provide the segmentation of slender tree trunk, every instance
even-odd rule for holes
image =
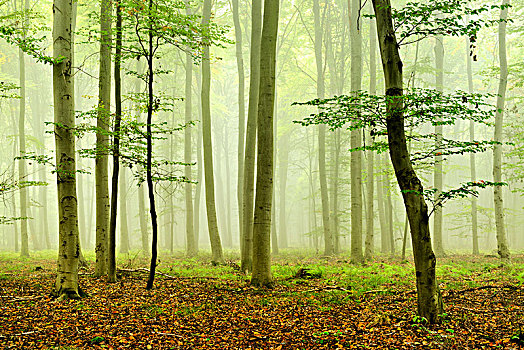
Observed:
[[[435,135],[436,133],[435,148],[437,151],[437,155],[435,155],[434,174],[434,181],[433,185],[436,190],[435,195],[435,203],[441,195],[443,187],[443,158],[440,151],[442,146],[443,126],[440,124],[435,126]],[[436,89],[441,92],[443,91],[444,83],[444,57],[443,36],[437,36],[435,39],[435,45],[434,50],[435,54],[436,82]],[[434,223],[434,238],[435,252],[437,256],[444,256],[445,254],[443,246],[442,227],[443,221],[443,210],[442,206],[436,206],[434,212],[433,225]]]
[[[202,121],[202,115],[201,92],[201,80],[200,73],[197,73],[197,82],[199,94],[198,95],[199,100],[197,104],[198,108],[199,115],[198,132],[196,145],[197,153],[197,183],[195,192],[194,215],[195,248],[198,253],[198,247],[200,230],[200,212],[201,210],[200,203],[202,195],[203,169],[203,165],[202,142],[203,138]]]
[[[233,244],[233,240],[231,226],[231,187],[230,176],[231,178],[229,159],[228,128],[226,124],[224,124],[225,133],[224,144],[224,150],[225,172],[225,176],[226,206],[225,204],[226,210],[226,222],[225,247],[232,248]]]
[[[498,31],[499,47],[499,57],[500,67],[499,84],[497,98],[497,109],[495,121],[494,141],[503,142],[503,133],[502,133],[506,91],[507,86],[508,72],[506,48],[506,30],[509,0],[503,0],[501,5],[505,7],[501,11]],[[503,262],[509,262],[510,256],[505,229],[503,198],[503,188],[500,186],[494,186],[494,193],[495,221],[498,251],[499,256]],[[502,145],[498,144],[494,146],[493,159],[493,174],[494,182],[502,182]]]
[[[123,254],[128,254],[130,249],[129,236],[129,232],[127,210],[127,186],[126,171],[124,166],[121,170],[121,173],[119,177],[119,185],[120,189],[119,193],[120,199],[120,245],[119,252]]]
[[[385,82],[385,90],[388,97],[386,125],[387,125],[389,152],[399,186],[401,190],[410,225],[413,247],[416,275],[418,315],[425,318],[431,323],[437,323],[443,310],[442,302],[436,278],[436,259],[431,244],[431,238],[429,228],[429,220],[427,206],[422,195],[423,187],[412,166],[405,136],[402,95],[403,95],[402,62],[400,57],[398,44],[393,26],[392,11],[390,0],[373,0],[374,11],[376,15],[378,38],[383,66]]]
[[[248,117],[246,131],[246,137],[244,167],[243,192],[243,229],[244,237],[241,243],[242,247],[241,268],[244,272],[252,270],[253,248],[253,226],[254,204],[254,185],[255,163],[257,135],[257,118],[259,93],[261,42],[262,21],[262,1],[253,1],[251,8],[252,22],[251,31],[250,54],[250,79],[248,113]]]
[[[355,263],[362,263],[364,260],[362,249],[362,151],[353,151],[351,154],[350,166],[351,170],[351,260]],[[351,91],[356,93],[361,90],[362,62],[362,37],[359,17],[361,4],[360,0],[352,0],[350,8],[351,10],[350,30],[351,44]],[[360,129],[351,130],[351,149],[361,147],[362,133]]]
[[[324,241],[324,255],[333,255],[333,241],[331,231],[329,208],[330,210],[327,183],[326,160],[326,125],[322,124],[319,127],[318,141],[319,163],[319,174],[322,210]],[[322,52],[323,42],[322,22],[320,14],[320,0],[314,0],[313,7],[315,30],[314,42],[317,79],[317,98],[322,99],[325,97],[325,82],[323,62],[323,56]]]
[[[275,90],[276,44],[277,40],[279,11],[279,0],[264,0],[264,8],[263,25],[260,50],[260,80],[257,124],[258,136],[257,159],[257,175],[253,233],[253,268],[251,284],[257,286],[268,286],[272,285],[270,243],[271,217],[271,211],[273,187],[273,121]]]
[[[110,215],[108,261],[108,282],[116,282],[116,232],[117,220],[118,198],[119,175],[120,167],[119,155],[120,149],[120,133],[122,113],[121,89],[122,89],[120,66],[121,66],[122,38],[122,10],[118,1],[116,7],[116,44],[114,69],[115,89],[115,118],[113,144],[113,166],[112,183]]]
[[[280,151],[279,180],[279,225],[279,230],[280,246],[287,249],[288,237],[286,222],[286,198],[287,178],[289,159],[289,146],[291,134],[286,132],[281,138],[280,142],[280,146],[281,152]]]
[[[471,207],[472,229],[472,253],[475,255],[479,255],[478,227],[477,196],[471,196]],[[470,53],[471,51],[469,37],[466,42],[466,59],[468,82],[468,87],[469,93],[473,93],[473,79],[471,57]],[[470,174],[471,182],[476,182],[476,160],[475,153],[471,151],[470,156]],[[469,130],[470,142],[474,142],[475,138],[475,122],[470,119]]]
[[[57,276],[53,293],[60,299],[78,299],[82,294],[78,284],[78,269],[80,254],[78,227],[78,207],[76,192],[75,139],[73,132],[75,121],[73,106],[73,87],[71,66],[72,56],[72,2],[68,0],[54,0],[53,7],[53,55],[56,59],[61,58],[60,63],[53,64],[53,89],[55,125],[54,129],[55,137],[59,218],[59,244]]]
[[[366,188],[367,196],[366,219],[365,260],[371,260],[374,253],[374,151],[367,151],[367,179]],[[377,46],[376,39],[377,41],[375,19],[371,17],[370,22],[370,29],[369,46],[370,58],[369,68],[370,80],[369,91],[371,95],[376,95],[376,54]],[[373,143],[373,136],[368,132],[368,144]]]
[[[204,171],[205,181],[206,205],[207,214],[208,227],[212,253],[212,262],[215,264],[222,264],[224,261],[220,237],[218,227],[215,199],[214,177],[213,170],[213,155],[211,127],[210,94],[210,82],[211,78],[210,67],[210,47],[205,44],[202,62],[202,116],[203,138]],[[202,23],[205,26],[209,24],[212,5],[210,0],[204,0]]]
[[[186,216],[186,254],[189,256],[194,256],[197,252],[194,230],[193,205],[192,195],[193,184],[187,181],[184,185],[185,194]],[[185,123],[187,124],[191,122],[192,118],[192,73],[193,65],[192,58],[190,53],[186,53],[185,74]],[[188,164],[192,163],[192,142],[191,138],[192,128],[186,126],[184,133],[184,162]],[[191,171],[193,167],[185,166],[184,171],[184,176],[188,181],[192,180]],[[189,7],[187,7],[187,11],[189,14]]]
[[[154,20],[151,15],[148,19],[149,23],[148,38],[148,54],[147,58],[148,70],[147,72],[148,76],[147,80],[148,90],[147,116],[146,129],[146,180],[148,188],[148,195],[151,220],[152,232],[151,255],[150,270],[148,281],[147,280],[146,290],[152,290],[155,274],[157,261],[158,245],[158,228],[154,186],[152,178],[152,157],[153,151],[152,128],[152,121],[154,97],[154,92],[153,88],[154,84],[154,36],[152,26],[153,26],[152,21]],[[150,15],[153,10],[153,0],[149,0],[148,5]]]
[[[376,177],[377,193],[377,202],[381,235],[381,253],[386,254],[389,250],[389,241],[387,233],[388,232],[387,225],[387,220],[385,210],[384,180],[383,182],[384,175],[381,175]],[[378,154],[378,159],[379,167],[382,167],[382,171],[386,171],[382,157]]]
[[[26,77],[25,70],[25,56],[22,50],[19,48],[19,63],[20,85],[19,117],[18,121],[19,147],[19,155],[24,156],[26,151],[25,142],[25,126],[26,86],[25,81]],[[24,257],[29,257],[28,214],[28,198],[27,187],[22,186],[19,191],[20,201],[20,216],[23,220],[20,220],[21,234],[21,249],[20,254]],[[23,159],[19,159],[19,182],[22,183],[27,180],[28,173],[27,175],[26,161]],[[36,250],[36,241],[33,241],[34,247]]]
[[[276,195],[276,184],[274,181],[272,188],[271,220],[271,252],[274,256],[279,253],[279,239],[282,235],[282,232],[277,234]],[[277,113],[278,109],[277,92],[275,85],[275,90],[273,120],[273,145],[277,144],[278,126],[278,120]],[[277,151],[277,147],[273,147],[273,174],[276,174],[276,167]],[[287,248],[287,232],[286,235],[286,239],[285,243]],[[278,50],[276,54],[278,57]],[[285,215],[283,219],[285,220]],[[278,46],[278,40],[277,43]]]
[[[244,64],[242,50],[242,30],[239,17],[239,0],[232,0],[232,8],[235,33],[236,55],[238,78],[238,104],[239,124],[237,156],[237,197],[238,209],[240,249],[243,250],[243,244],[242,244],[244,235],[243,226],[243,189],[244,167],[244,145],[246,121],[245,114],[245,81]]]
[[[102,0],[100,12],[100,29],[101,33],[100,50],[99,81],[99,99],[97,121],[97,127],[99,130],[96,135],[97,152],[95,161],[96,201],[96,245],[95,250],[96,254],[95,277],[107,274],[109,215],[110,206],[109,201],[108,149],[109,145],[109,140],[108,136],[110,117],[111,73],[111,24],[112,6],[110,0]]]

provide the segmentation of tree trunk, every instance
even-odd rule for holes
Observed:
[[[387,227],[385,208],[384,182],[383,180],[384,176],[381,175],[376,177],[377,193],[377,202],[379,218],[380,227],[381,235],[381,253],[386,254],[389,250],[389,241],[387,233],[388,232]],[[379,167],[382,167],[382,171],[385,171],[384,163],[381,156],[378,154],[378,159]]]
[[[154,96],[154,92],[153,88],[154,84],[154,36],[151,22],[154,20],[152,16],[153,6],[153,0],[149,0],[148,4],[148,8],[150,16],[148,19],[149,23],[148,38],[148,55],[146,56],[148,65],[147,78],[148,99],[147,108],[146,135],[146,179],[148,190],[149,207],[151,220],[152,232],[151,253],[150,270],[148,280],[146,286],[146,290],[152,290],[155,276],[157,260],[158,246],[158,226],[155,199],[154,183],[152,177],[152,160],[153,150],[152,127],[152,123]]]
[[[111,73],[111,24],[112,6],[110,0],[102,0],[100,12],[100,29],[101,33],[100,44],[99,79],[99,99],[97,119],[97,123],[96,146],[95,172],[96,190],[96,245],[95,250],[96,254],[95,277],[107,274],[109,214],[110,207],[109,202],[108,150],[109,144],[109,140],[108,136],[110,117]]]
[[[478,227],[477,196],[471,196],[472,239],[472,253],[475,255],[479,255]],[[470,45],[471,45],[469,37],[466,42],[466,60],[468,83],[468,87],[469,93],[473,93],[473,79],[471,57],[470,53],[471,51]],[[470,156],[470,176],[471,182],[476,182],[476,160],[475,153],[471,151]],[[469,130],[470,142],[474,142],[475,138],[475,122],[472,120],[470,120]]]
[[[203,139],[203,145],[204,167],[206,203],[209,236],[211,245],[212,255],[212,262],[215,264],[221,264],[224,262],[220,237],[218,227],[216,211],[214,182],[213,165],[213,155],[211,125],[210,96],[210,82],[211,78],[210,67],[210,49],[208,45],[204,45],[202,63],[202,92],[201,92]],[[210,0],[204,0],[202,23],[205,26],[209,24],[212,5]]]
[[[121,173],[119,177],[119,185],[120,189],[119,193],[120,199],[120,245],[119,252],[123,254],[128,254],[130,249],[129,236],[129,232],[127,210],[127,186],[126,171],[124,166],[121,170]]]
[[[53,83],[56,160],[59,219],[59,244],[57,276],[53,293],[60,299],[78,299],[81,295],[81,291],[78,285],[78,269],[80,250],[79,243],[76,188],[75,141],[73,130],[75,126],[75,119],[73,107],[73,87],[71,66],[72,58],[72,2],[68,0],[55,0],[53,4],[53,55],[56,59],[61,58],[60,63],[53,64]]]
[[[333,242],[331,230],[329,210],[330,210],[327,184],[326,163],[326,125],[322,124],[319,127],[318,141],[319,163],[319,174],[321,198],[324,239],[324,255],[333,255]],[[325,95],[325,83],[322,48],[323,44],[323,36],[320,12],[320,0],[314,0],[313,4],[313,8],[315,28],[314,42],[317,80],[317,98],[324,99]]]
[[[242,30],[239,17],[239,0],[232,0],[232,8],[235,33],[236,55],[238,78],[238,106],[239,124],[237,156],[237,197],[238,209],[240,250],[243,251],[243,247],[242,243],[244,235],[243,226],[243,189],[244,167],[244,145],[246,121],[245,118],[245,98],[244,94],[245,88],[245,81],[244,64],[242,50]]]
[[[273,121],[275,90],[276,45],[278,29],[279,9],[279,0],[264,0],[264,8],[263,25],[260,50],[260,80],[257,123],[258,136],[257,159],[257,175],[253,233],[253,268],[251,284],[255,286],[272,286],[270,242],[272,193],[273,189]]]
[[[203,141],[202,118],[202,113],[201,94],[198,95],[199,100],[197,104],[198,108],[199,115],[198,132],[196,140],[197,158],[197,183],[195,192],[194,215],[194,224],[195,244],[195,248],[198,253],[198,248],[200,232],[200,215],[201,209],[200,205],[202,194],[203,170],[202,139]],[[197,70],[197,81],[198,91],[201,92],[201,74]]]
[[[354,263],[362,263],[364,260],[362,249],[362,151],[353,151],[351,154],[350,166],[351,170],[351,261]],[[351,91],[357,93],[361,89],[362,67],[362,40],[361,29],[359,23],[360,10],[361,4],[360,0],[351,0],[350,38],[351,44]],[[351,130],[351,148],[356,148],[361,147],[362,133],[360,129]]]
[[[225,206],[226,210],[225,215],[226,224],[225,243],[225,247],[232,248],[233,244],[233,240],[231,226],[231,195],[230,168],[229,159],[228,128],[226,123],[224,123],[224,146],[225,178],[225,192],[226,190]]]
[[[24,156],[26,151],[25,142],[25,107],[26,103],[25,64],[25,56],[22,50],[19,48],[19,63],[20,85],[19,117],[18,121],[19,147],[19,155]],[[20,216],[22,219],[20,220],[21,232],[21,248],[20,253],[22,257],[29,257],[28,216],[28,207],[27,209],[28,198],[27,187],[22,186],[19,191],[20,201]],[[26,161],[23,159],[19,159],[19,182],[22,183],[29,180],[25,176],[27,176]],[[36,248],[36,242],[34,241],[34,248]]]
[[[248,117],[246,131],[246,137],[244,167],[243,192],[243,229],[244,237],[241,243],[242,247],[241,268],[244,272],[252,270],[253,246],[254,185],[255,159],[256,153],[257,131],[257,120],[259,92],[260,69],[261,39],[262,23],[261,25],[262,1],[253,1],[251,8],[252,21],[250,49],[250,79],[248,113]]]
[[[418,315],[425,318],[430,323],[438,322],[443,309],[442,302],[435,274],[436,259],[432,249],[429,228],[429,220],[427,206],[423,197],[423,187],[412,166],[405,136],[402,95],[403,95],[402,64],[393,25],[391,4],[389,0],[373,0],[374,11],[376,15],[378,38],[383,66],[385,82],[385,90],[388,97],[386,125],[387,125],[389,152],[399,186],[401,190],[410,225],[413,247],[416,275]]]
[[[365,260],[371,260],[374,253],[374,151],[367,151],[367,177],[366,190],[367,194],[366,221]],[[371,17],[370,22],[369,50],[370,58],[369,69],[370,79],[369,91],[371,95],[376,95],[376,54],[377,46],[376,39],[377,41],[375,19]],[[368,144],[373,143],[373,136],[368,132]]]
[[[122,114],[122,105],[121,92],[122,88],[120,67],[121,65],[122,39],[122,10],[118,1],[116,4],[116,42],[114,70],[115,88],[115,118],[113,144],[113,166],[111,200],[109,233],[108,266],[108,281],[113,283],[116,282],[116,234],[117,220],[118,198],[119,173],[120,169],[119,153],[120,149],[120,133]]]
[[[194,230],[193,205],[192,194],[193,196],[193,184],[188,182],[184,184],[185,195],[186,215],[186,253],[189,257],[196,255],[197,251],[196,247]],[[190,123],[192,119],[192,77],[193,61],[190,53],[186,53],[185,74],[185,124]],[[185,127],[184,134],[184,162],[188,164],[192,163],[192,142],[191,138],[192,128],[187,126]],[[193,167],[185,165],[184,170],[184,176],[188,181],[192,180],[191,172]],[[189,14],[189,7],[187,7],[187,11]]]
[[[286,224],[286,196],[287,180],[289,160],[289,146],[291,134],[288,132],[282,136],[280,141],[280,145],[281,153],[280,151],[279,180],[279,233],[280,243],[279,245],[283,248],[288,248],[288,236]]]
[[[436,190],[434,197],[436,203],[440,196],[443,188],[443,158],[440,151],[442,145],[443,125],[435,125],[435,132],[436,136],[435,147],[437,151],[437,155],[435,155],[434,174],[434,180],[433,185]],[[443,36],[437,36],[435,39],[435,45],[434,50],[435,54],[436,82],[436,90],[442,92],[444,85],[444,57]],[[434,226],[434,238],[435,252],[437,256],[444,256],[445,254],[443,246],[442,227],[443,221],[443,206],[437,205],[434,210],[434,216],[433,220]]]
[[[503,121],[508,74],[506,47],[506,30],[508,10],[509,0],[502,0],[502,6],[506,6],[501,11],[498,31],[500,72],[497,99],[497,110],[495,120],[494,142],[503,142]],[[509,262],[510,256],[505,229],[503,198],[503,188],[500,186],[494,186],[494,193],[495,220],[498,251],[499,256],[503,262]],[[493,160],[493,174],[494,182],[502,182],[502,145],[498,144],[494,145]]]

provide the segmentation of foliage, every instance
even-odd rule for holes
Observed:
[[[7,99],[12,98],[20,98],[20,96],[16,93],[12,91],[17,89],[18,91],[19,87],[12,83],[5,82],[1,81],[0,84],[0,99],[4,99],[3,98]]]
[[[409,44],[431,36],[465,36],[469,38],[472,50],[476,42],[479,30],[484,27],[488,27],[499,23],[500,19],[492,20],[481,17],[493,9],[500,9],[511,6],[493,4],[476,7],[478,4],[471,0],[434,0],[429,2],[409,2],[401,8],[392,8],[392,13],[395,31],[399,33],[398,44],[403,45]],[[363,17],[374,17],[374,15],[366,15]]]

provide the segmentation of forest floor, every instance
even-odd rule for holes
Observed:
[[[503,268],[495,257],[454,255],[438,260],[438,277],[445,307],[441,325],[428,325],[416,315],[416,295],[414,289],[414,271],[412,262],[402,262],[398,259],[380,257],[364,266],[353,266],[343,258],[329,258],[298,256],[294,252],[274,257],[275,288],[268,290],[250,287],[248,277],[239,273],[235,263],[217,267],[210,266],[207,254],[189,260],[180,256],[162,258],[158,268],[165,275],[158,275],[153,290],[145,291],[147,260],[136,256],[121,257],[118,265],[122,268],[119,283],[110,284],[103,278],[92,277],[93,263],[81,273],[80,285],[90,296],[78,301],[58,302],[49,295],[55,277],[56,261],[54,252],[37,252],[30,258],[23,259],[11,253],[0,253],[0,349],[292,349],[350,348],[359,349],[515,349],[524,348],[524,255],[512,255],[512,265]]]

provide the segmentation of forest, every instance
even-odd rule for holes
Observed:
[[[515,0],[159,0],[0,0],[0,199],[0,349],[524,349],[524,225],[524,127],[520,124],[524,87],[524,2]]]

